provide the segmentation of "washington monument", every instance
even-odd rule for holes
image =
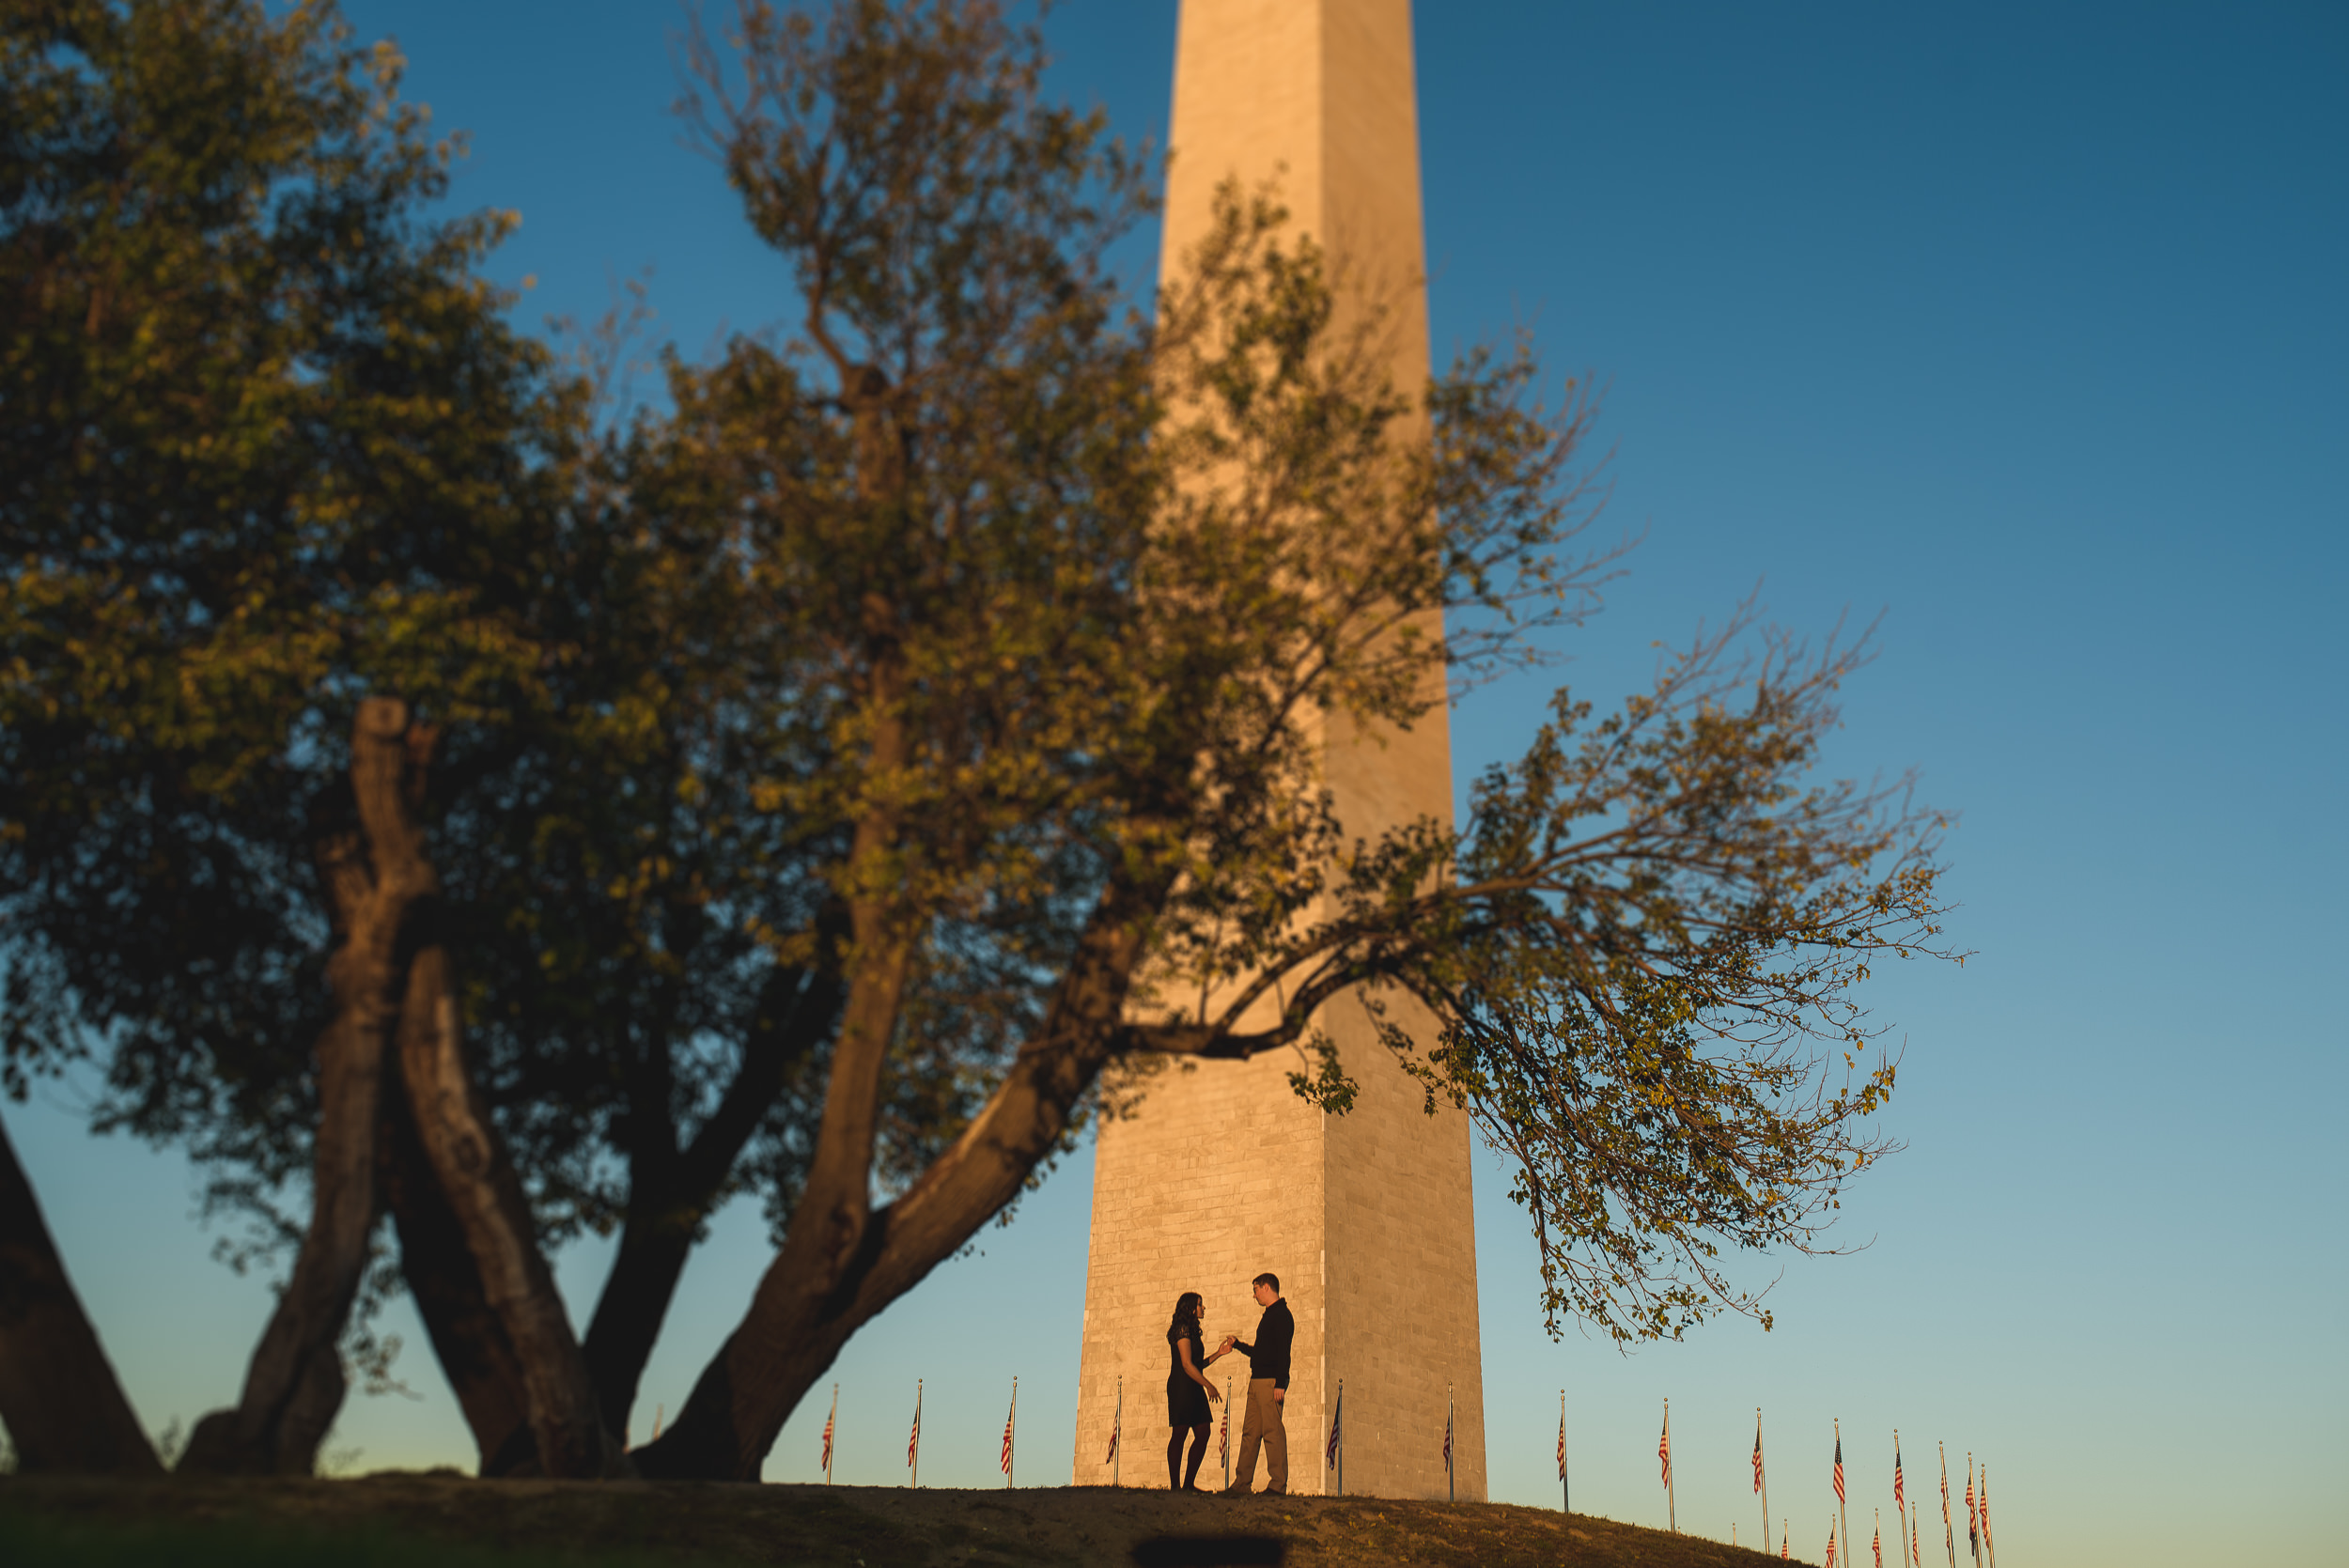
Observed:
[[[1445,1497],[1444,1442],[1450,1418],[1456,1496],[1477,1501],[1486,1496],[1469,1121],[1450,1105],[1425,1115],[1423,1088],[1389,1061],[1357,999],[1345,996],[1319,1019],[1361,1091],[1348,1114],[1331,1117],[1294,1094],[1285,1079],[1301,1062],[1285,1050],[1246,1062],[1210,1061],[1157,1077],[1135,1118],[1103,1126],[1097,1145],[1073,1479],[1079,1484],[1109,1483],[1108,1446],[1121,1374],[1126,1388],[1127,1478],[1157,1485],[1149,1433],[1163,1425],[1168,1320],[1182,1291],[1204,1293],[1207,1343],[1232,1332],[1252,1340],[1258,1313],[1249,1281],[1275,1272],[1297,1324],[1285,1412],[1291,1493],[1335,1490],[1323,1455],[1343,1379],[1346,1491],[1394,1497]],[[1250,189],[1274,179],[1294,227],[1329,252],[1342,308],[1363,309],[1374,290],[1396,387],[1423,387],[1429,365],[1409,0],[1183,0],[1179,23],[1161,267],[1172,277],[1207,229],[1216,186],[1235,175]],[[1440,705],[1410,731],[1371,738],[1333,725],[1323,761],[1346,831],[1361,838],[1425,815],[1452,820],[1448,724]],[[1249,1363],[1235,1358],[1211,1374],[1244,1396]],[[1396,1021],[1425,1017],[1390,1001]]]

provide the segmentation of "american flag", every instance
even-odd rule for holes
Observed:
[[[1921,1527],[1912,1529],[1909,1533],[1912,1568],[1921,1568]]]
[[[1454,1433],[1452,1413],[1448,1409],[1446,1426],[1443,1442],[1442,1457],[1447,1469],[1451,1467],[1453,1460],[1453,1446]]]
[[[1826,1555],[1824,1568],[1833,1568],[1836,1561],[1836,1549],[1837,1545],[1834,1529],[1831,1524],[1830,1529],[1830,1537]]]
[[[1833,1469],[1833,1488],[1840,1503],[1846,1501],[1845,1477],[1839,1436],[1835,1447]]]
[[[1781,1560],[1788,1560],[1790,1556],[1790,1527],[1782,1522],[1781,1530]]]
[[[1940,1491],[1942,1511],[1946,1531],[1951,1526],[1950,1494],[1946,1467],[1946,1460],[1944,1456],[1944,1465],[1940,1483]]]
[[[1883,1568],[1883,1561],[1880,1525],[1878,1525],[1874,1535],[1872,1545],[1875,1568]]]
[[[1991,1544],[1991,1534],[1988,1517],[1987,1492],[1987,1472],[1985,1464],[1983,1468],[1979,1500],[1979,1514],[1985,1548],[1989,1548]]]
[[[1562,1481],[1566,1478],[1566,1446],[1564,1419],[1562,1413],[1558,1433],[1556,1457],[1559,1476]]]
[[[1112,1435],[1103,1463],[1108,1464],[1115,1459],[1122,1432],[1122,1409],[1114,1415]]]
[[[1000,1462],[1001,1470],[1008,1477],[1012,1470],[1014,1441],[1014,1422],[1016,1416],[1016,1402],[1007,1419],[1003,1438]]]
[[[1895,1471],[1893,1484],[1893,1493],[1896,1506],[1905,1507],[1905,1493],[1903,1470],[1900,1452],[1896,1436]]]
[[[1326,1448],[1326,1467],[1335,1469],[1341,1441],[1343,1410],[1343,1387],[1333,1411],[1328,1442]]]
[[[1229,1400],[1227,1396],[1221,1423],[1220,1462],[1228,1465],[1229,1455]]]
[[[1757,1494],[1763,1489],[1765,1464],[1760,1419],[1757,1413],[1757,1433],[1752,1453],[1753,1489]]]
[[[1669,1420],[1667,1416],[1659,1442],[1658,1454],[1661,1467],[1661,1474],[1662,1483],[1669,1486],[1671,1483],[1671,1453],[1669,1429]]]
[[[832,1469],[836,1412],[836,1396],[832,1412],[829,1414],[822,1436],[822,1449],[821,1468],[827,1476]]]
[[[922,1399],[920,1389],[917,1386],[917,1406],[914,1414],[908,1450],[908,1463],[910,1467],[915,1463],[918,1455],[918,1449],[921,1427],[922,1408]]]

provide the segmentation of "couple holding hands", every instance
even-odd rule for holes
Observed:
[[[1196,1493],[1195,1478],[1206,1454],[1212,1424],[1210,1405],[1221,1397],[1205,1374],[1214,1361],[1236,1349],[1252,1361],[1238,1461],[1227,1496],[1250,1494],[1259,1445],[1265,1452],[1268,1473],[1266,1495],[1284,1495],[1287,1490],[1287,1458],[1283,1412],[1290,1374],[1295,1324],[1275,1275],[1267,1272],[1252,1281],[1254,1297],[1264,1311],[1253,1344],[1227,1334],[1212,1354],[1206,1352],[1201,1323],[1204,1297],[1192,1291],[1179,1296],[1166,1337],[1171,1348],[1167,1389],[1171,1436],[1166,1450],[1171,1488]],[[1191,1439],[1187,1465],[1183,1453],[1186,1435]]]

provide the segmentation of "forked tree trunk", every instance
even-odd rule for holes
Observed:
[[[339,940],[329,969],[335,1014],[319,1048],[320,1114],[316,1144],[313,1217],[290,1281],[254,1357],[239,1407],[207,1416],[194,1433],[182,1468],[219,1472],[307,1472],[344,1392],[337,1344],[363,1271],[377,1205],[378,1137],[391,1040],[422,1157],[414,1170],[440,1188],[474,1270],[473,1283],[504,1336],[513,1365],[499,1365],[493,1337],[472,1334],[475,1359],[489,1369],[470,1385],[484,1430],[496,1432],[511,1370],[525,1397],[540,1468],[557,1477],[618,1474],[626,1461],[602,1431],[582,1358],[532,1234],[527,1209],[460,1055],[448,956],[439,945],[415,946],[440,895],[420,815],[433,731],[412,726],[405,703],[378,697],[362,703],[354,729],[351,780],[355,825],[323,839],[319,863]],[[470,1292],[441,1232],[417,1237],[446,1336],[464,1335]],[[403,1194],[410,1218],[429,1226],[429,1199],[413,1185]],[[497,1437],[489,1463],[513,1459],[514,1440]]]
[[[779,970],[770,1002],[753,1026],[740,1066],[717,1109],[682,1155],[633,1164],[630,1217],[582,1349],[607,1427],[624,1435],[643,1373],[704,1216],[716,1201],[746,1143],[789,1077],[828,1037],[838,1017],[840,990],[836,971],[826,969],[813,975]],[[386,1095],[380,1182],[399,1239],[403,1276],[477,1444],[480,1474],[486,1477],[535,1473],[538,1467],[520,1362],[488,1302],[459,1221],[429,1168],[403,1094]]]
[[[402,1274],[438,1359],[477,1444],[479,1475],[492,1478],[537,1470],[537,1454],[520,1362],[485,1295],[465,1235],[417,1137],[405,1093],[384,1095],[380,1181],[400,1250]]]
[[[0,1421],[6,1422],[23,1473],[161,1474],[162,1466],[140,1426],[64,1269],[26,1177],[0,1125]]]
[[[1059,1139],[1073,1110],[1108,1059],[1151,911],[1164,895],[1164,889],[1114,889],[1097,910],[1043,1023],[972,1125],[898,1200],[868,1214],[843,1238],[841,1216],[855,1212],[851,1194],[809,1184],[779,1255],[760,1281],[745,1318],[698,1380],[677,1420],[660,1439],[633,1453],[640,1473],[649,1478],[682,1477],[754,1481],[784,1421],[857,1329],[926,1276],[1009,1202]],[[826,1139],[835,1135],[830,1109],[844,1092],[854,1096],[866,1085],[843,1085],[855,1007],[827,1092]],[[819,1141],[817,1172],[827,1172]]]
[[[686,1151],[662,1162],[642,1161],[631,1170],[631,1203],[621,1241],[582,1348],[607,1427],[624,1436],[640,1380],[698,1230],[751,1136],[790,1075],[828,1037],[839,1013],[837,973],[820,972],[810,979],[786,970],[779,977],[772,1014],[762,1014],[745,1046],[743,1063],[714,1112]],[[386,1095],[381,1184],[399,1238],[403,1275],[475,1440],[483,1477],[536,1473],[539,1468],[520,1362],[485,1295],[461,1228],[426,1158],[404,1094]]]
[[[354,722],[350,807],[320,833],[317,859],[337,942],[328,967],[334,1013],[316,1048],[319,1108],[314,1145],[313,1214],[289,1281],[254,1353],[238,1406],[210,1414],[198,1421],[179,1467],[194,1472],[308,1474],[345,1392],[337,1345],[365,1268],[375,1215],[375,1137],[387,1040],[398,1003],[400,936],[412,907],[435,888],[411,807],[429,751],[430,732],[411,732],[407,705],[393,698],[363,701]]]
[[[584,1341],[585,1357],[607,1423],[625,1435],[642,1375],[699,1230],[732,1174],[741,1152],[791,1076],[829,1039],[839,1018],[843,992],[837,969],[828,958],[838,934],[828,930],[820,935],[826,957],[811,974],[791,968],[776,970],[744,1044],[742,1062],[717,1108],[683,1152],[674,1152],[674,1125],[665,1107],[639,1107],[660,1129],[646,1134],[669,1145],[631,1151],[630,1205],[617,1250]]]
[[[600,1417],[592,1381],[549,1268],[536,1243],[533,1223],[519,1179],[505,1155],[463,1053],[450,962],[443,947],[420,948],[411,961],[409,998],[399,1027],[399,1064],[421,1145],[467,1243],[483,1293],[519,1363],[541,1473],[556,1478],[597,1478],[631,1473],[627,1457]]]

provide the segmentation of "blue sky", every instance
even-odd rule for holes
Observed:
[[[2349,1364],[2349,1145],[2334,1120],[2349,1078],[2341,1017],[2344,727],[2349,318],[2349,13],[2334,7],[1989,6],[1931,15],[1871,8],[1478,4],[1420,7],[1417,40],[1437,351],[1532,323],[1553,370],[1601,384],[1615,493],[1603,526],[1646,536],[1563,676],[1602,701],[1643,680],[1656,651],[1760,586],[1774,619],[1809,631],[1882,613],[1881,657],[1852,688],[1838,769],[1920,768],[1928,799],[1955,811],[1952,937],[1972,960],[1884,975],[1874,1001],[1906,1056],[1886,1127],[1910,1145],[1854,1195],[1844,1224],[1859,1256],[1785,1265],[1771,1334],[1737,1320],[1625,1358],[1596,1340],[1540,1332],[1531,1244],[1480,1165],[1480,1281],[1493,1495],[1554,1504],[1551,1433],[1565,1390],[1579,1507],[1660,1525],[1653,1445],[1663,1399],[1672,1399],[1683,1528],[1753,1542],[1761,1522],[1745,1467],[1756,1405],[1768,1420],[1772,1506],[1813,1560],[1825,1546],[1831,1422],[1841,1418],[1859,1506],[1887,1505],[1894,1426],[1919,1492],[1937,1441],[1988,1458],[2012,1564],[2335,1563]],[[666,5],[356,1],[362,34],[396,33],[411,59],[410,93],[474,140],[456,200],[523,213],[497,271],[537,278],[525,311],[599,315],[615,280],[650,265],[659,332],[689,353],[786,310],[784,271],[740,223],[715,168],[677,144]],[[841,1359],[843,1481],[896,1483],[915,1376],[928,1382],[925,1480],[988,1483],[1010,1375],[1020,1375],[1023,1482],[1068,1478],[1090,1171],[1080,1157],[1024,1209],[861,1335]],[[268,1305],[265,1284],[210,1263],[183,1163],[79,1130],[70,1088],[5,1112],[85,1297],[150,1427],[229,1402]],[[1051,20],[1056,85],[1136,136],[1163,134],[1174,12],[1171,0],[1072,0]],[[691,1268],[645,1393],[673,1410],[766,1261],[755,1219],[732,1213]],[[471,1462],[462,1425],[412,1324],[400,1367],[421,1398],[353,1398],[331,1446],[352,1467]],[[1518,749],[1548,691],[1523,680],[1479,692],[1455,719],[1456,775]],[[767,1475],[813,1480],[819,1408],[787,1428]],[[603,1254],[580,1247],[560,1266],[576,1312],[599,1283]]]

